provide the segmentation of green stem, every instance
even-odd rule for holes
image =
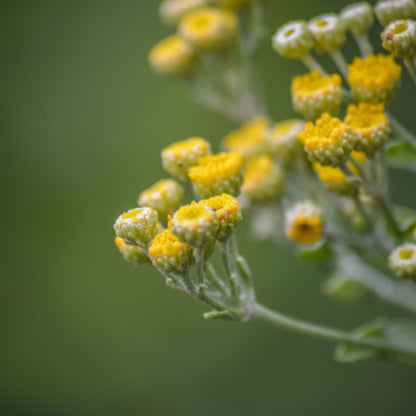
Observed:
[[[312,55],[308,54],[301,58],[300,59],[305,66],[311,71],[316,71],[320,72],[323,76],[327,75],[326,71],[323,68]]]
[[[222,264],[226,275],[229,281],[231,294],[232,298],[237,298],[237,290],[235,278],[235,274],[233,273],[231,261],[230,257],[229,242],[229,238],[224,241],[218,241],[218,245],[220,253]]]
[[[416,67],[415,60],[411,58],[406,58],[405,60],[404,58],[404,63],[411,77],[415,84],[416,84]]]
[[[359,48],[361,56],[364,58],[373,53],[373,48],[370,42],[366,33],[361,35],[355,34],[353,32],[353,37]]]
[[[284,328],[298,333],[332,341],[343,342],[363,347],[373,348],[385,353],[404,355],[411,357],[416,358],[416,350],[393,345],[386,342],[368,338],[357,338],[355,335],[348,332],[320,325],[297,319],[269,309],[255,302],[253,310],[253,316],[270,323],[278,327]]]
[[[331,58],[345,79],[347,79],[348,75],[348,64],[344,56],[340,50],[336,49],[337,50],[330,51],[329,54]]]
[[[413,150],[416,150],[416,136],[411,132],[404,126],[401,124],[399,120],[395,118],[392,114],[386,111],[386,115],[387,114],[392,128],[396,133],[399,137],[400,137],[411,146]]]

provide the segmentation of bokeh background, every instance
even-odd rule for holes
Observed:
[[[186,295],[168,289],[159,275],[150,268],[138,269],[123,261],[113,244],[112,224],[120,212],[134,206],[139,191],[165,174],[160,167],[160,149],[170,142],[198,134],[216,143],[234,124],[190,102],[188,90],[179,82],[158,78],[147,66],[147,53],[151,46],[170,31],[158,19],[157,2],[138,0],[98,0],[48,1],[2,0],[0,5],[1,103],[2,238],[0,292],[0,414],[10,416],[25,415],[98,415],[102,416],[223,415],[369,415],[415,415],[415,369],[387,362],[371,362],[347,366],[333,362],[331,344],[290,334],[257,322],[242,324],[202,320],[203,307]],[[258,297],[263,303],[294,315],[350,329],[379,315],[394,315],[399,312],[375,302],[351,306],[338,304],[319,293],[322,277],[294,255],[251,240],[246,224],[238,230],[242,250],[255,273]],[[272,112],[277,120],[293,117],[289,94],[290,78],[304,69],[298,63],[281,60],[266,44],[262,52],[264,79]],[[270,32],[288,20],[340,9],[348,1],[336,0],[269,0],[268,17]],[[414,176],[392,171],[392,194],[397,202],[416,207]],[[416,91],[404,72],[404,86],[393,109],[411,128],[416,129],[412,100]]]

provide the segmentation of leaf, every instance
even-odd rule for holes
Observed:
[[[333,253],[333,251],[327,241],[321,241],[317,243],[307,247],[302,248],[299,252],[301,258],[306,261],[315,262],[319,262],[330,259]]]
[[[388,161],[389,166],[402,169],[405,169],[416,172],[416,154],[414,150],[408,143],[404,142],[393,141],[389,143],[386,147],[385,152],[385,156],[387,163]]]
[[[323,289],[324,293],[330,296],[339,301],[344,302],[353,302],[358,300],[368,293],[368,291],[362,283],[338,272],[337,272],[324,282]]]

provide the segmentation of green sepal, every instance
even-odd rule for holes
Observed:
[[[319,262],[327,260],[331,258],[333,254],[333,250],[327,240],[322,240],[310,246],[303,247],[299,250],[299,254],[302,260],[312,262]]]

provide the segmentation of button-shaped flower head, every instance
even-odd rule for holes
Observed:
[[[207,198],[227,193],[234,196],[238,196],[243,182],[243,158],[241,154],[237,153],[220,153],[218,154],[201,157],[197,165],[192,167],[189,172],[189,177],[197,194],[203,198]]]
[[[212,51],[224,49],[230,46],[233,42],[236,36],[238,24],[236,16],[230,11],[222,10],[214,8],[206,7],[190,13],[183,17],[178,28],[180,34],[193,44],[195,48],[201,51]]]
[[[272,46],[279,54],[286,58],[293,59],[300,59],[306,56],[313,46],[313,39],[306,22],[302,20],[287,23],[278,29],[272,39]]]
[[[369,31],[374,22],[374,18],[373,9],[370,3],[364,2],[359,2],[348,5],[344,8],[340,13],[341,18],[347,30],[358,36],[365,34]]]
[[[396,276],[407,279],[411,279],[416,280],[416,244],[403,244],[395,249],[391,254],[389,258],[389,265],[391,269],[392,269]]]
[[[139,206],[147,206],[152,208],[157,211],[160,219],[166,219],[167,216],[172,214],[178,209],[182,202],[184,191],[183,187],[175,181],[170,179],[166,179],[157,181],[154,185],[140,193],[138,201]]]
[[[126,244],[135,245],[146,248],[160,229],[160,225],[158,222],[158,215],[156,211],[148,207],[143,208],[138,208],[132,209],[121,215],[117,219],[114,225],[114,228],[116,235],[124,240]]]
[[[228,194],[222,194],[222,195],[213,197],[208,199],[201,200],[198,204],[207,207],[215,211],[218,227],[216,237],[219,240],[223,240],[230,236],[230,235],[242,220],[242,211],[240,203],[232,196]]]
[[[302,120],[293,119],[287,120],[276,123],[273,128],[270,135],[270,148],[272,153],[277,156],[286,165],[291,165],[296,156],[298,150],[300,146],[298,135],[300,132],[304,130],[304,123]]]
[[[144,249],[136,245],[130,245],[126,244],[122,238],[116,236],[115,243],[119,250],[122,255],[123,255],[124,259],[136,265],[149,264],[151,262]]]
[[[412,18],[416,16],[416,5],[414,0],[381,0],[376,4],[375,9],[375,13],[380,22],[383,26],[387,26],[392,22],[398,20],[404,19],[408,19]]]
[[[176,142],[170,145],[163,150],[161,155],[163,168],[169,173],[176,178],[186,181],[188,180],[188,176],[189,170],[192,166],[197,165],[200,157],[210,154],[210,146],[208,142],[199,137],[191,137],[191,138],[181,141]]]
[[[157,44],[150,50],[148,58],[150,64],[154,70],[162,75],[183,77],[191,74],[196,62],[196,56],[194,48],[185,38],[178,34],[174,34],[164,39]]]
[[[166,273],[176,273],[181,275],[187,272],[190,266],[194,265],[193,249],[190,245],[180,242],[175,234],[172,233],[171,229],[167,229],[161,233],[156,235],[149,249],[149,255],[151,256],[154,266]]]
[[[268,126],[268,120],[264,117],[258,117],[252,121],[229,133],[224,139],[222,143],[225,150],[229,152],[236,152],[242,154],[244,158],[257,155],[266,151],[268,144],[267,140],[269,131]]]
[[[361,101],[377,103],[390,101],[394,96],[398,89],[401,75],[401,67],[394,60],[392,56],[380,54],[376,55],[371,54],[366,58],[356,57],[349,66],[349,70],[348,81],[351,87],[351,91],[354,97],[357,101]]]
[[[298,137],[303,144],[311,162],[316,162],[322,165],[335,167],[339,166],[347,160],[352,149],[353,139],[351,129],[340,120],[325,113],[315,124],[308,122],[305,126],[305,130],[299,133]]]
[[[191,12],[206,5],[209,2],[206,0],[164,0],[159,7],[159,12],[163,20],[168,24],[174,25],[178,24],[182,17]]]
[[[340,76],[336,74],[325,76],[315,70],[311,72],[303,75],[299,75],[293,78],[291,87],[292,99],[292,103],[295,111],[299,113],[309,120],[314,120],[318,118],[325,112],[334,115],[338,114],[342,100],[342,92],[341,87],[342,81]]]
[[[309,30],[312,35],[316,50],[324,52],[330,52],[338,49],[345,41],[345,28],[344,24],[338,15],[334,14],[325,14],[314,18],[309,22],[308,27]]]
[[[171,222],[171,229],[181,242],[184,242],[197,247],[202,247],[207,243],[215,239],[218,226],[215,211],[208,207],[195,203],[181,207],[173,216]]]
[[[354,149],[365,152],[368,155],[372,155],[380,149],[388,137],[389,131],[389,122],[384,110],[384,104],[361,103],[357,105],[348,105],[347,114],[343,122],[350,127],[353,135],[353,145]]]
[[[242,191],[251,203],[266,203],[277,199],[282,192],[283,186],[283,172],[279,165],[275,162],[271,156],[267,155],[262,155],[249,160],[245,168],[244,177],[244,183],[242,189]]]
[[[300,244],[312,244],[320,240],[322,236],[323,227],[321,215],[322,216],[321,209],[317,206],[308,201],[300,203],[297,203],[286,212],[285,219],[285,229],[287,237]]]
[[[393,22],[387,26],[381,35],[383,47],[390,52],[393,56],[403,58],[413,58],[416,54],[416,21],[412,20],[400,20]]]

